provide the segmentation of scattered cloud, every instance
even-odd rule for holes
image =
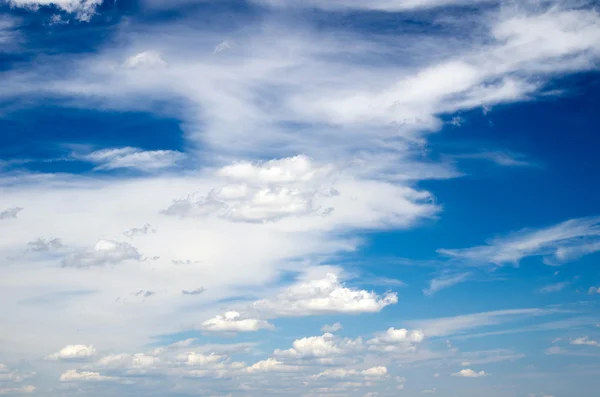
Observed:
[[[63,361],[76,360],[86,360],[96,355],[96,349],[91,345],[68,345],[59,351],[48,356],[46,359],[51,360],[59,360]]]
[[[228,311],[222,315],[218,315],[202,323],[201,328],[203,331],[212,332],[248,332],[257,331],[261,329],[270,329],[274,327],[269,322],[254,318],[246,318],[241,313],[234,311]]]
[[[182,294],[185,295],[199,295],[205,292],[206,290],[207,289],[201,287],[193,290],[182,290]]]
[[[485,371],[481,371],[477,372],[471,369],[464,369],[452,375],[455,376],[471,378],[475,378],[488,376]]]
[[[60,375],[60,382],[76,382],[99,381],[107,381],[112,380],[115,378],[101,375],[96,372],[84,371],[72,370],[68,370]]]
[[[10,6],[28,8],[34,10],[40,7],[54,6],[64,12],[76,14],[78,20],[87,22],[92,18],[96,11],[96,8],[101,4],[103,0],[7,0]]]
[[[592,340],[587,337],[583,337],[572,340],[570,343],[572,345],[584,345],[600,347],[600,342],[596,341],[597,340]]]
[[[322,332],[327,333],[333,333],[342,330],[343,328],[342,324],[338,322],[335,323],[330,325],[324,325],[321,329]]]
[[[600,250],[600,218],[596,217],[569,220],[550,227],[536,230],[526,229],[492,240],[485,245],[463,249],[441,249],[439,252],[456,260],[472,266],[478,266],[491,265],[495,266],[518,265],[521,259],[533,256],[542,256],[546,264],[552,265],[564,263],[578,259],[583,256]]]
[[[23,209],[24,208],[18,207],[12,207],[14,208],[9,208],[4,210],[0,212],[0,220],[16,219],[18,215]]]
[[[36,387],[31,385],[30,385],[25,386],[12,388],[0,388],[0,395],[7,395],[11,396],[23,394],[28,394],[33,393],[36,391]]]
[[[560,282],[541,287],[538,291],[545,294],[548,293],[552,293],[559,292],[563,290],[571,284],[570,282]]]
[[[133,228],[128,230],[123,233],[126,236],[130,238],[136,237],[149,234],[152,234],[156,233],[156,230],[152,228],[153,227],[149,224],[145,224],[140,228]]]
[[[48,239],[48,240],[41,238],[37,238],[39,239],[27,243],[28,249],[33,252],[39,253],[56,251],[64,247],[62,243],[61,239],[57,238]]]
[[[127,58],[123,64],[124,67],[132,69],[141,68],[146,68],[163,67],[167,65],[167,62],[164,61],[161,54],[157,51],[149,50],[137,54]]]
[[[83,249],[69,255],[63,259],[62,264],[65,267],[87,268],[92,267],[112,265],[116,265],[129,260],[139,261],[141,256],[135,247],[127,243],[110,240],[99,240],[96,244],[93,249]]]
[[[589,288],[588,293],[591,294],[600,294],[600,287],[595,287],[593,286]]]
[[[451,274],[432,279],[429,287],[423,290],[424,295],[432,295],[437,292],[443,289],[448,288],[457,284],[467,281],[472,275],[471,273],[462,273],[458,274]]]
[[[95,170],[110,170],[130,168],[145,171],[154,171],[169,168],[174,166],[185,158],[184,154],[178,151],[164,150],[146,151],[138,148],[128,147],[123,148],[98,150],[85,155],[75,155],[75,158],[96,164]]]

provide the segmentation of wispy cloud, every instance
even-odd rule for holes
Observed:
[[[430,280],[430,286],[422,291],[426,295],[432,295],[437,292],[443,289],[448,288],[457,284],[462,283],[468,280],[473,274],[466,272],[468,273],[463,273],[446,275]]]
[[[545,263],[551,265],[564,263],[578,259],[583,256],[600,250],[600,218],[596,217],[590,218],[581,218],[569,220],[553,226],[541,229],[525,229],[518,232],[511,233],[506,236],[493,239],[485,245],[462,249],[440,249],[438,252],[464,264],[472,266],[492,266],[518,265],[521,259],[533,256],[542,256]]]
[[[564,281],[566,282],[561,282],[547,285],[542,287],[538,290],[539,293],[543,293],[543,294],[559,292],[563,290],[570,285],[571,285],[571,282],[568,282]]]

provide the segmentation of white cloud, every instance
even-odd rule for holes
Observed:
[[[66,256],[61,263],[65,267],[87,268],[99,266],[114,265],[130,260],[140,261],[141,256],[137,249],[128,243],[109,240],[99,240],[96,244],[93,249],[83,249]]]
[[[454,155],[453,158],[464,159],[476,159],[487,160],[492,162],[500,166],[511,167],[530,167],[536,165],[531,162],[526,160],[524,154],[506,152],[496,151],[488,151],[486,152],[474,153],[468,154]]]
[[[408,323],[416,328],[421,329],[425,336],[429,337],[453,335],[477,328],[501,324],[535,316],[549,315],[558,312],[554,309],[543,309],[533,308],[531,309],[522,309],[506,310],[487,312],[443,318],[412,321]]]
[[[560,282],[541,287],[538,291],[541,293],[552,293],[559,292],[572,284],[569,282]]]
[[[387,293],[381,296],[369,291],[349,288],[343,285],[335,273],[327,273],[324,278],[297,282],[280,293],[274,298],[260,300],[252,303],[252,308],[258,312],[271,313],[276,316],[302,316],[332,313],[360,313],[379,312],[386,306],[397,303],[397,293]]]
[[[533,256],[542,256],[547,264],[558,264],[574,260],[584,255],[600,250],[600,217],[572,219],[550,227],[536,230],[526,229],[518,232],[512,233],[505,237],[497,238],[481,246],[463,249],[445,249],[439,250],[440,253],[475,266],[491,265],[500,266],[511,264],[516,265],[523,258]]]
[[[106,381],[113,380],[113,377],[103,376],[96,372],[83,371],[73,370],[68,370],[60,375],[60,382],[75,382],[98,381]]]
[[[36,387],[31,385],[27,385],[29,386],[25,386],[13,388],[0,388],[0,395],[8,395],[10,396],[22,394],[28,394],[33,393],[36,391]]]
[[[589,288],[588,293],[591,294],[600,294],[600,287],[595,287],[593,286]]]
[[[247,332],[256,331],[262,329],[269,329],[273,327],[271,324],[263,320],[252,318],[244,318],[241,313],[234,311],[229,311],[222,315],[218,315],[202,323],[201,328],[203,331],[214,332]]]
[[[462,273],[458,274],[446,275],[430,280],[430,286],[422,291],[426,295],[432,295],[437,292],[443,289],[448,288],[457,284],[467,281],[471,277],[471,273]]]
[[[89,21],[95,13],[97,7],[101,4],[103,0],[8,0],[8,3],[16,7],[24,7],[34,9],[43,6],[54,6],[65,12],[76,14],[78,19],[82,21]]]
[[[327,333],[333,333],[342,330],[343,328],[342,324],[338,322],[335,323],[330,325],[324,325],[321,329],[322,332]]]
[[[276,359],[272,358],[268,358],[268,359],[257,362],[248,367],[247,370],[249,373],[266,372],[284,372],[297,371],[298,367],[286,365]]]
[[[584,345],[600,347],[600,342],[596,341],[597,340],[592,340],[587,337],[580,337],[582,338],[578,338],[571,341],[570,344],[575,345]]]
[[[298,339],[293,342],[292,348],[285,350],[277,350],[273,353],[277,356],[299,358],[327,358],[346,354],[350,352],[358,350],[362,348],[362,338],[354,339],[346,338],[342,339],[330,334],[326,333],[321,336],[314,336]]]
[[[145,171],[152,171],[172,167],[185,158],[184,154],[178,151],[164,150],[146,151],[138,148],[128,147],[122,148],[98,150],[85,155],[75,155],[75,158],[97,164],[95,170],[110,170],[126,168],[130,168]]]
[[[257,2],[280,7],[296,7],[300,6],[307,7],[319,7],[327,10],[354,9],[372,10],[390,12],[398,12],[422,9],[428,9],[445,6],[463,6],[489,2],[493,2],[495,0],[344,0],[331,2],[327,0],[292,0],[288,1],[284,0],[253,0]]]
[[[151,225],[146,223],[140,228],[133,228],[128,230],[123,233],[126,236],[130,238],[136,237],[152,233],[156,233],[156,232],[155,228],[154,230]]]
[[[192,366],[199,366],[216,363],[224,359],[224,356],[215,354],[206,355],[199,353],[191,352],[184,356],[186,364]]]
[[[425,334],[420,330],[416,330],[410,331],[406,329],[396,329],[391,327],[384,333],[379,334],[375,337],[367,342],[368,344],[375,345],[381,345],[408,344],[406,345],[414,344],[418,344],[422,342],[425,338]]]
[[[387,376],[388,372],[386,366],[377,366],[361,370],[345,368],[339,368],[327,369],[315,375],[311,376],[311,378],[316,379],[321,379],[325,378],[330,379],[343,379],[351,377],[360,377],[358,376],[366,377],[372,380],[375,378],[382,378]]]
[[[165,67],[168,63],[164,61],[161,54],[157,51],[149,50],[137,54],[127,58],[123,64],[124,67],[134,69],[139,68]]]
[[[91,345],[68,345],[59,351],[48,356],[47,359],[52,360],[86,360],[92,357],[96,354],[96,349]]]
[[[18,215],[23,209],[24,208],[18,207],[12,207],[14,208],[9,208],[4,210],[0,212],[0,220],[16,219]]]
[[[477,372],[471,369],[464,369],[455,374],[454,372],[453,376],[455,376],[471,378],[483,377],[488,376],[485,371],[481,371]]]
[[[28,250],[39,253],[57,251],[64,247],[60,239],[56,238],[48,239],[39,238],[35,240],[27,243]]]

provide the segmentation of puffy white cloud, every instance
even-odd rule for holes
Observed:
[[[160,358],[142,353],[137,353],[132,356],[131,366],[138,369],[149,368],[155,367],[160,361]]]
[[[16,7],[25,7],[33,9],[43,6],[54,6],[65,12],[76,14],[78,19],[82,21],[89,21],[95,13],[97,7],[101,4],[103,0],[8,0],[8,3]]]
[[[23,209],[24,208],[18,207],[12,207],[14,208],[9,208],[2,211],[0,211],[0,220],[16,219],[18,215]]]
[[[207,331],[246,332],[272,327],[268,322],[259,320],[259,318],[294,317],[302,316],[321,315],[331,313],[361,313],[378,312],[388,305],[397,303],[397,294],[389,292],[382,296],[370,291],[353,289],[344,286],[335,273],[327,273],[324,278],[312,279],[305,281],[299,281],[286,288],[274,297],[255,301],[246,307],[245,312],[231,311],[204,322],[201,328]]]
[[[66,256],[61,263],[65,267],[70,267],[85,268],[110,265],[115,265],[125,261],[132,260],[140,261],[141,256],[137,249],[128,243],[111,240],[99,240],[96,244],[93,249],[83,249]]]
[[[72,370],[68,370],[62,373],[60,377],[60,381],[65,382],[75,382],[98,381],[106,381],[113,380],[113,377],[104,376],[96,372],[84,371]]]
[[[591,294],[600,294],[600,287],[595,287],[593,286],[589,288],[588,293]]]
[[[294,371],[298,370],[298,367],[286,365],[274,358],[268,358],[268,359],[257,362],[247,368],[248,373],[265,372],[287,372]]]
[[[366,342],[371,345],[392,344],[418,344],[422,342],[425,338],[425,334],[420,330],[416,330],[410,331],[406,329],[397,329],[390,327],[386,332],[378,335],[372,339]]]
[[[144,171],[153,171],[172,167],[185,158],[185,155],[181,152],[169,150],[162,150],[146,151],[138,148],[128,147],[123,148],[107,149],[95,151],[85,155],[74,155],[77,159],[97,164],[95,170],[110,170],[128,168]]]
[[[68,345],[59,351],[48,356],[47,359],[52,360],[84,360],[88,359],[92,357],[96,354],[96,349],[91,345]]]
[[[577,259],[584,255],[600,250],[600,218],[596,217],[572,219],[550,227],[537,230],[526,229],[501,238],[497,238],[482,246],[463,249],[443,249],[438,252],[475,266],[490,265],[502,266],[509,264],[518,264],[521,259],[532,256],[543,256],[546,264],[558,264]]]
[[[329,325],[325,325],[320,329],[325,333],[331,333],[336,332],[343,329],[343,327],[341,323],[337,322],[336,323]]]
[[[355,313],[378,312],[388,305],[394,304],[398,301],[396,293],[389,292],[381,296],[369,291],[349,288],[343,285],[335,273],[327,273],[324,278],[299,282],[287,288],[274,298],[260,300],[253,303],[252,308],[260,312],[271,313],[276,316],[301,316],[331,313]]]
[[[487,376],[488,374],[485,373],[485,371],[481,371],[477,372],[471,369],[464,369],[452,375],[455,376],[471,378],[474,378]]]
[[[262,329],[267,329],[272,328],[272,325],[266,321],[253,318],[244,318],[241,313],[234,311],[229,311],[222,315],[218,315],[202,323],[201,328],[203,331],[216,332],[245,332],[256,331]]]
[[[206,355],[199,353],[191,352],[186,355],[182,356],[185,360],[186,364],[192,366],[202,366],[215,363],[223,360],[226,356],[218,355],[213,353],[208,355]]]
[[[360,350],[362,346],[362,338],[352,339],[347,338],[341,339],[332,334],[326,333],[320,336],[305,337],[294,341],[291,348],[286,350],[275,350],[274,354],[277,356],[287,357],[310,358],[327,358],[329,357],[343,355],[353,351]]]
[[[343,379],[351,377],[366,377],[372,380],[375,378],[381,378],[387,376],[388,372],[386,366],[378,366],[376,367],[372,367],[364,370],[360,370],[348,368],[333,368],[327,369],[315,375],[311,376],[311,378],[316,379],[320,379],[324,378],[331,379]]]
[[[578,338],[571,341],[570,344],[575,345],[584,345],[600,347],[600,342],[596,341],[597,340],[592,340],[587,337],[580,337],[582,338]]]

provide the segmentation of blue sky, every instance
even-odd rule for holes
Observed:
[[[599,185],[600,13],[594,1],[414,0],[118,0],[0,0],[0,395],[78,396],[243,397],[265,396],[338,397],[435,396],[446,397],[590,397],[598,394],[600,367],[600,189]]]

